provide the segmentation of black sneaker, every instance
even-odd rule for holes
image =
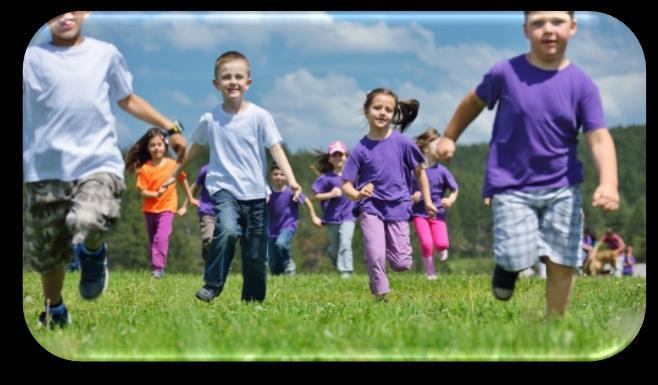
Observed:
[[[215,286],[206,284],[202,288],[197,291],[195,295],[198,299],[203,301],[209,303],[220,294],[222,290],[220,286]]]
[[[498,265],[496,265],[493,273],[492,282],[492,290],[495,297],[499,300],[505,301],[510,299],[514,291],[516,281],[520,272],[512,272],[505,270]]]
[[[51,314],[47,317],[46,311],[41,312],[38,318],[38,325],[41,327],[48,327],[52,328],[59,327],[64,327],[71,323],[71,319],[70,315],[64,306],[64,312],[60,314]]]
[[[89,300],[93,300],[102,294],[107,287],[109,279],[109,274],[107,268],[107,261],[106,254],[107,248],[105,244],[101,245],[101,250],[94,255],[87,255],[82,249],[82,244],[79,244],[76,249],[77,254],[79,255],[81,276],[80,275],[79,291],[82,298]]]

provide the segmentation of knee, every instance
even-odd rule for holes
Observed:
[[[239,237],[241,234],[240,228],[236,225],[231,225],[225,224],[227,225],[221,225],[217,227],[215,234],[218,238],[225,239],[233,240]]]
[[[390,265],[393,270],[397,272],[406,271],[410,269],[412,265],[412,260],[411,259],[407,260],[394,262],[391,262]]]

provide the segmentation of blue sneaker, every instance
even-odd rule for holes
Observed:
[[[71,318],[65,306],[63,313],[53,314],[47,314],[45,311],[41,312],[38,318],[38,326],[43,327],[55,328],[56,327],[64,327],[71,323]]]
[[[107,287],[109,279],[109,274],[107,268],[107,261],[106,256],[107,246],[103,242],[101,249],[92,254],[87,254],[86,249],[83,244],[78,244],[76,252],[79,256],[81,273],[79,287],[79,292],[83,299],[90,300],[95,299],[103,293]]]

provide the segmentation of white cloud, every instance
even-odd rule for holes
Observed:
[[[609,126],[621,124],[642,123],[646,123],[646,72],[610,76],[594,79],[600,91],[604,113]]]
[[[187,106],[192,105],[192,101],[190,97],[188,96],[183,92],[179,90],[164,90],[164,91],[170,98],[173,102]]]

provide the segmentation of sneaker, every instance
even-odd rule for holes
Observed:
[[[505,301],[510,299],[513,293],[515,286],[516,281],[519,275],[519,272],[510,272],[505,270],[498,265],[496,265],[493,273],[492,282],[492,290],[495,297],[499,300]]]
[[[203,301],[209,303],[221,293],[221,287],[206,284],[202,288],[197,291],[195,295],[198,299]]]
[[[163,269],[156,269],[152,271],[151,277],[157,279],[161,279],[164,277],[165,273]]]
[[[376,294],[375,297],[375,301],[378,302],[388,302],[387,295],[387,293],[384,293],[380,294]]]
[[[442,262],[446,261],[448,258],[448,251],[446,248],[439,253],[439,260]]]
[[[437,278],[437,275],[428,275],[427,278],[429,280],[437,280],[438,276]]]
[[[107,287],[109,279],[109,274],[107,268],[107,261],[106,254],[107,248],[104,242],[100,250],[93,255],[85,253],[83,244],[79,244],[76,248],[76,253],[79,253],[81,274],[80,278],[79,289],[80,294],[84,299],[89,300],[95,299],[103,293]]]
[[[352,278],[351,277],[352,274],[349,272],[344,272],[340,274],[341,278],[346,279]]]
[[[41,312],[38,318],[38,327],[48,327],[52,328],[59,327],[64,327],[71,323],[71,319],[70,315],[64,306],[64,312],[60,314],[51,314],[47,315],[45,311]]]

